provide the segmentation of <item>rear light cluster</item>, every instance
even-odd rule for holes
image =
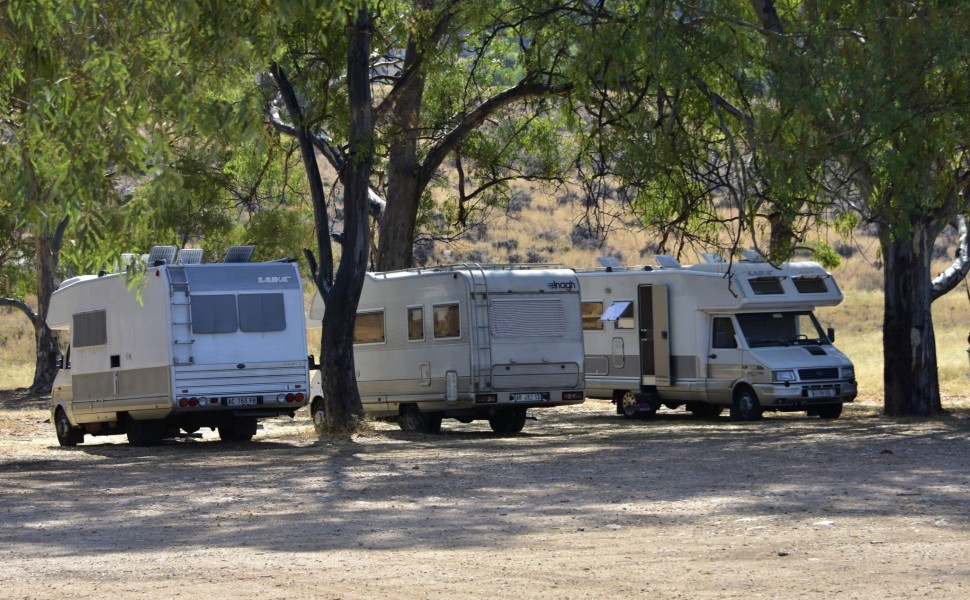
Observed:
[[[210,398],[188,397],[182,397],[178,399],[178,405],[183,408],[190,407],[205,406],[211,404],[218,404],[218,398]]]
[[[301,392],[294,393],[290,392],[285,394],[279,394],[277,397],[277,403],[302,403],[305,398],[304,394]]]

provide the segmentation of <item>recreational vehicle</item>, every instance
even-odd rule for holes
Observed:
[[[812,310],[818,306],[835,306],[844,299],[833,277],[815,262],[792,262],[774,266],[751,254],[751,259],[730,263],[708,253],[703,263],[683,267],[671,256],[657,256],[659,267],[625,268],[619,265],[577,274],[581,285],[586,361],[586,380],[588,397],[612,399],[619,413],[631,418],[653,415],[661,405],[674,409],[682,405],[699,417],[715,417],[727,407],[735,420],[756,420],[766,411],[802,411],[825,418],[838,418],[844,403],[853,401],[858,391],[852,362],[833,345],[834,331],[823,332]]]
[[[439,431],[444,417],[462,421],[487,420],[496,433],[518,433],[524,426],[528,409],[580,403],[584,402],[583,353],[579,289],[575,274],[571,270],[543,267],[476,265],[447,266],[366,274],[353,333],[356,376],[366,415],[397,419],[402,430],[432,433]],[[311,382],[311,410],[315,423],[321,428],[325,420],[321,374],[317,371]],[[320,322],[326,309],[318,293],[312,303],[308,318]]]
[[[255,435],[258,419],[293,414],[306,403],[308,390],[306,338],[302,284],[295,262],[248,262],[253,247],[233,247],[222,263],[201,264],[201,252],[155,246],[144,262],[117,273],[79,276],[64,281],[52,295],[47,323],[60,332],[65,345],[52,391],[52,419],[60,445],[71,446],[81,443],[86,435],[126,434],[132,445],[149,445],[178,434],[180,429],[191,435],[201,428],[217,429],[223,441],[248,441]]]

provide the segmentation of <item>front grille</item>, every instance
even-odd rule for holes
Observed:
[[[836,366],[835,368],[822,368],[802,369],[798,370],[799,378],[803,381],[838,379],[839,370]]]

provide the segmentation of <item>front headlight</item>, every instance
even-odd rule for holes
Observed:
[[[855,378],[854,369],[854,366],[840,367],[840,379],[847,379],[851,380]]]
[[[793,382],[796,380],[795,376],[795,372],[792,370],[781,370],[777,371],[772,371],[772,381],[778,383],[789,382]]]

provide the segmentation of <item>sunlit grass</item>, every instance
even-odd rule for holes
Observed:
[[[33,380],[34,366],[36,360],[34,331],[32,325],[23,313],[19,310],[7,308],[0,308],[0,389],[4,390],[29,387]]]

